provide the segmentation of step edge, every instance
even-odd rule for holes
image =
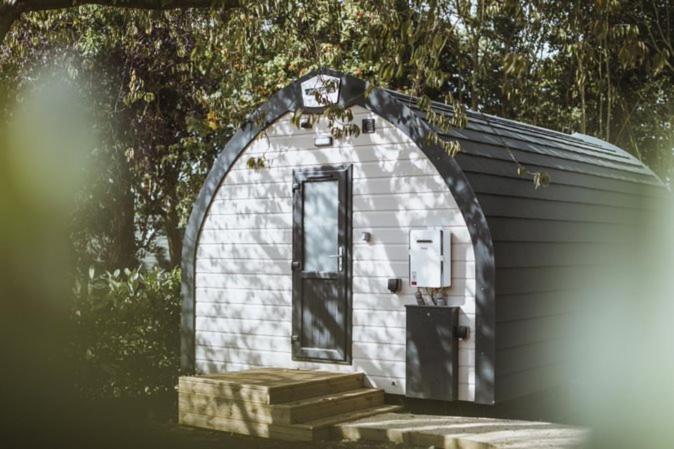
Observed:
[[[214,399],[219,399],[240,402],[247,402],[252,404],[265,405],[270,405],[270,401],[269,392],[262,390],[255,390],[239,389],[227,391],[223,391],[215,386],[214,391],[206,392],[201,392],[195,391],[194,385],[192,385],[177,389],[178,396],[195,395],[207,396]]]
[[[335,401],[342,399],[346,400],[353,398],[358,398],[362,396],[375,395],[385,395],[385,391],[382,389],[364,387],[359,389],[349,390],[310,397],[293,401],[274,404],[270,404],[271,408],[284,409],[296,408],[320,404],[326,401],[330,401],[330,398],[334,398]]]
[[[270,392],[270,387],[266,386],[247,384],[231,380],[219,379],[208,378],[196,376],[180,376],[179,381],[178,387],[180,388],[180,382],[191,383],[199,383],[213,385],[229,385],[227,386],[235,385],[239,387],[239,389],[244,388],[249,390],[253,390],[266,393]]]
[[[207,427],[185,423],[185,418],[198,417],[203,417],[209,420],[217,420],[234,423],[239,423],[246,427],[251,424],[265,426],[271,431],[283,432],[285,430],[291,430],[304,432],[312,435],[315,429],[297,426],[293,424],[264,423],[237,419],[219,416],[205,415],[200,413],[187,412],[180,414],[178,424],[189,427],[204,428],[216,430],[224,432],[230,432],[245,435],[250,435],[245,433],[234,431],[216,429],[213,427]]]
[[[300,427],[315,430],[338,425],[379,414],[390,413],[402,410],[404,406],[398,405],[385,404],[362,409],[352,412],[348,412],[337,415],[316,419],[318,420],[290,424],[290,426]],[[346,415],[352,415],[356,416],[352,418],[346,416]],[[346,419],[341,420],[342,416]]]
[[[303,381],[297,381],[283,385],[272,387],[268,390],[271,392],[282,392],[289,389],[292,389],[298,386],[309,385],[314,385],[319,384],[333,380],[338,380],[343,381],[352,378],[361,378],[358,380],[364,381],[365,377],[364,373],[360,372],[334,373],[336,372],[325,372],[334,376],[332,377],[328,377]]]
[[[235,385],[241,388],[269,393],[277,393],[305,385],[314,385],[335,380],[343,381],[352,378],[358,378],[362,383],[365,379],[364,372],[331,372],[325,371],[326,377],[315,379],[294,381],[283,385],[273,386],[269,386],[250,384],[244,382],[228,379],[220,379],[197,375],[179,376],[178,385],[179,387],[181,382],[190,383],[201,383],[213,385]]]
[[[216,401],[221,400],[227,403],[230,408],[241,408],[242,413],[251,413],[242,409],[247,406],[256,409],[250,416],[251,421],[262,423],[272,423],[273,415],[270,405],[264,403],[229,399],[231,398],[221,398],[213,396],[193,393],[189,396],[196,397],[199,403],[192,403],[190,398],[186,398],[183,394],[179,395],[177,403],[180,410],[192,410],[188,413],[193,413],[207,416],[196,411],[200,407],[219,407],[220,405]],[[229,418],[226,416],[214,413],[210,413],[208,416],[218,416],[224,418]],[[258,420],[263,418],[265,421]]]

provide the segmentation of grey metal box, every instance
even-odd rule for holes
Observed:
[[[458,400],[458,342],[456,335],[459,308],[455,307],[406,305],[406,396],[414,398],[432,399],[449,401]]]

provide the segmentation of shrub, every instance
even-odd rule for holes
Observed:
[[[77,285],[75,289],[75,305],[73,316],[76,332],[73,349],[74,364],[77,371],[77,387],[89,398],[136,398],[156,395],[170,391],[176,385],[179,366],[180,273],[178,268],[168,272],[155,267],[149,270],[139,269],[108,272],[97,275],[91,268],[87,280]]]

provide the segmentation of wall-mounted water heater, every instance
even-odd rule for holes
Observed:
[[[451,286],[451,231],[445,228],[410,229],[409,238],[409,278],[410,286],[420,288],[439,288]]]

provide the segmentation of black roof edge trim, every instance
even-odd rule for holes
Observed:
[[[300,83],[312,77],[323,74],[341,78],[339,105],[343,107],[358,105],[370,110],[392,123],[412,140],[429,159],[442,177],[456,201],[469,229],[474,250],[476,267],[475,402],[483,404],[494,404],[496,395],[495,388],[495,271],[494,248],[488,223],[478,200],[468,180],[456,161],[429,138],[433,131],[419,116],[390,93],[380,88],[374,88],[368,93],[366,82],[352,76],[329,69],[320,69],[303,76],[275,94],[259,108],[257,114],[265,114],[264,124],[257,124],[250,120],[233,136],[219,155],[210,171],[194,205],[185,232],[182,257],[182,278],[181,291],[183,299],[181,319],[181,370],[189,373],[195,370],[195,278],[196,250],[202,226],[214,197],[219,186],[233,164],[251,141],[267,126],[286,113],[294,111],[301,103]]]

